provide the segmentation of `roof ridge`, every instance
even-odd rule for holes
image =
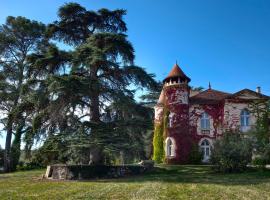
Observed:
[[[209,91],[212,91],[221,93],[229,95],[233,95],[231,93],[225,92],[219,90],[211,89],[207,89],[193,96],[194,97],[195,97],[203,93],[205,93]]]

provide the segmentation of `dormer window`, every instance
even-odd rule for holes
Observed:
[[[209,131],[210,129],[210,119],[208,114],[204,112],[201,117],[201,130],[204,130]]]
[[[241,117],[240,115],[241,121],[241,131],[245,132],[249,130],[250,124],[250,114],[248,110],[246,109],[245,109],[241,111]]]

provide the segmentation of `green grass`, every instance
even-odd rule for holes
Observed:
[[[41,177],[45,170],[36,170],[24,172],[19,172],[7,174],[0,174],[0,199],[51,199],[49,200],[58,199],[126,199],[130,200],[147,199],[208,199],[253,199],[257,200],[262,199],[270,199],[270,171],[261,171],[251,170],[245,173],[233,174],[216,174],[212,172],[208,166],[160,166],[156,171],[146,175],[119,179],[83,181],[56,181],[42,180]]]

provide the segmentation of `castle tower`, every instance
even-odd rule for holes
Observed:
[[[164,79],[163,84],[163,89],[160,96],[159,100],[155,108],[155,127],[159,126],[162,128],[163,140],[163,162],[169,163],[173,163],[182,164],[187,163],[189,156],[191,148],[192,139],[189,135],[189,91],[190,89],[188,83],[190,82],[190,78],[187,76],[176,63],[168,76]],[[154,136],[154,153],[155,155],[157,144],[155,147],[155,135]]]

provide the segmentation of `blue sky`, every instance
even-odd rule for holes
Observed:
[[[185,73],[192,79],[191,85],[207,87],[210,80],[213,88],[229,92],[235,92],[244,88],[254,89],[261,85],[263,93],[270,95],[270,1],[264,0],[168,0],[164,1],[160,0],[82,0],[77,2],[89,9],[97,9],[105,7],[111,9],[122,8],[127,10],[127,15],[125,19],[127,23],[129,39],[132,43],[136,51],[136,64],[147,69],[148,72],[156,74],[157,79],[161,80],[168,74],[177,59]],[[4,23],[6,16],[10,15],[17,16],[21,15],[26,17],[48,23],[57,19],[56,13],[59,6],[68,1],[57,0],[1,0],[0,15],[0,24]]]

